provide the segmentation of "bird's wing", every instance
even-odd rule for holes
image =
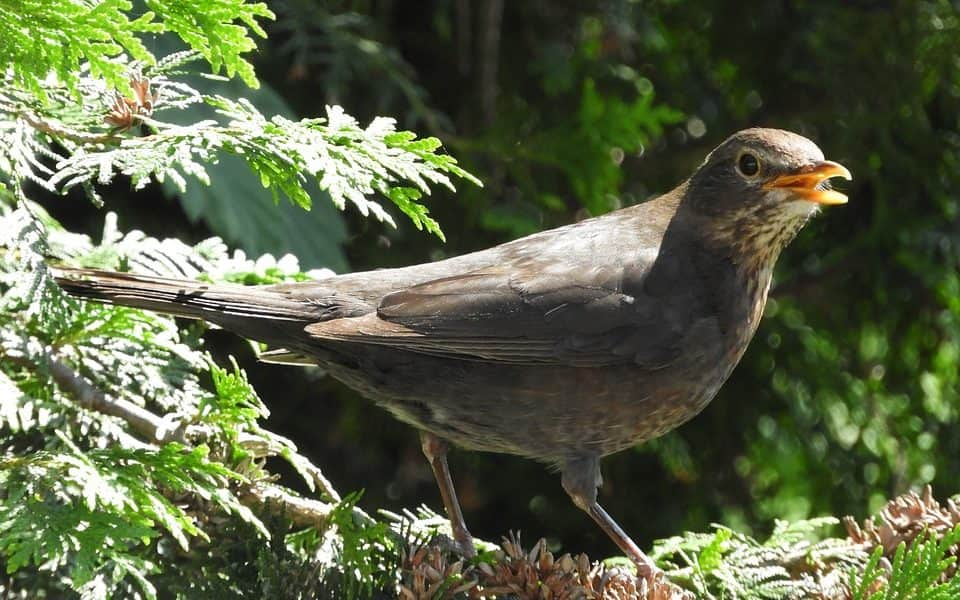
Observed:
[[[382,345],[435,356],[521,364],[563,364],[585,366],[635,363],[654,368],[669,363],[679,352],[678,343],[690,326],[688,316],[664,309],[663,303],[643,291],[642,279],[649,265],[637,264],[596,267],[527,259],[522,263],[513,263],[426,282],[386,295],[375,313],[348,319],[337,319],[309,325],[305,330],[313,339]]]

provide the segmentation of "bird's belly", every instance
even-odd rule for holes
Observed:
[[[403,421],[432,432],[464,448],[522,455],[554,463],[570,456],[585,453],[607,455],[667,433],[699,413],[714,396],[731,369],[718,370],[715,361],[711,366],[686,364],[651,370],[628,365],[605,367],[518,366],[425,357],[419,354],[415,359],[372,377],[369,369],[360,372],[333,366],[330,373],[386,408]]]

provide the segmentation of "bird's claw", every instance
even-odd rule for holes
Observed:
[[[644,579],[652,583],[665,581],[666,577],[665,572],[657,567],[648,565],[638,565],[637,570],[637,575],[639,578]]]
[[[478,555],[472,539],[457,539],[445,534],[437,534],[431,542],[431,545],[444,552],[453,554],[468,559],[474,558]]]

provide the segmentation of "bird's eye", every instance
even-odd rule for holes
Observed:
[[[758,157],[752,153],[748,152],[744,152],[739,156],[737,163],[737,168],[741,175],[750,178],[754,177],[760,172],[760,163]]]

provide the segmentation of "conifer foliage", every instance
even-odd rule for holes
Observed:
[[[199,593],[266,597],[275,586],[289,586],[281,571],[302,568],[318,583],[344,549],[323,535],[338,520],[370,520],[342,499],[291,442],[257,425],[268,413],[236,365],[221,367],[197,347],[198,328],[180,331],[173,320],[139,311],[77,302],[65,297],[52,281],[48,264],[57,263],[250,283],[302,280],[330,272],[301,272],[296,257],[250,259],[214,238],[194,246],[117,230],[115,216],[108,214],[100,242],[66,231],[30,199],[39,190],[63,195],[79,187],[93,203],[102,203],[97,188],[125,175],[136,192],[153,181],[170,181],[178,187],[212,184],[205,168],[226,155],[239,156],[276,198],[309,209],[312,189],[322,191],[341,209],[349,207],[393,224],[383,200],[407,214],[415,226],[443,236],[420,200],[435,184],[453,188],[452,176],[479,183],[440,150],[440,141],[397,130],[393,119],[382,117],[363,127],[339,106],[328,106],[323,117],[299,120],[263,115],[248,100],[198,92],[184,78],[205,63],[209,77],[237,77],[255,88],[258,79],[244,54],[255,48],[254,37],[265,35],[258,21],[273,17],[266,4],[227,0],[196,2],[147,1],[141,15],[125,0],[0,3],[2,86],[0,90],[0,331],[0,560],[7,574],[5,593],[51,594],[70,589],[86,598],[157,597],[158,589],[192,598]],[[271,456],[291,462],[314,494],[304,498],[277,484],[263,464]],[[184,49],[163,57],[151,54],[146,36],[178,36]],[[207,105],[217,117],[184,124],[184,110],[197,104]]]
[[[639,582],[628,569],[552,553],[542,540],[526,551],[517,535],[491,545],[472,563],[450,554],[436,540],[448,525],[431,512],[371,516],[357,506],[358,494],[342,497],[292,442],[260,426],[268,412],[236,363],[219,364],[199,347],[200,324],[181,329],[171,317],[71,300],[53,283],[49,264],[62,264],[252,284],[300,281],[330,275],[324,270],[302,271],[295,256],[250,258],[215,237],[194,245],[118,229],[115,215],[107,213],[99,241],[68,231],[32,200],[37,192],[64,194],[79,188],[92,203],[103,203],[97,188],[125,176],[135,192],[153,182],[216,187],[207,170],[224,156],[238,157],[279,200],[307,209],[318,191],[338,206],[394,224],[391,208],[400,210],[417,228],[444,235],[421,201],[436,186],[453,187],[454,179],[480,184],[431,138],[420,138],[383,116],[363,126],[338,105],[309,120],[263,114],[250,100],[201,91],[185,77],[205,68],[207,79],[237,78],[256,88],[257,77],[247,57],[271,12],[265,4],[234,0],[145,0],[138,14],[129,0],[0,0],[0,351],[0,592],[3,596],[108,598],[207,597],[275,598],[460,597],[751,598],[809,597],[866,599],[953,598],[960,594],[955,576],[960,516],[954,504],[939,505],[930,494],[905,496],[890,504],[877,523],[847,521],[847,538],[823,537],[831,519],[779,524],[765,543],[721,527],[707,534],[686,534],[659,542],[653,555],[668,569],[669,581]],[[300,475],[311,493],[303,496],[280,484],[266,464],[270,458],[286,460]],[[149,50],[153,36],[179,39],[182,50],[158,57]],[[205,105],[216,117],[184,123],[187,108]]]

